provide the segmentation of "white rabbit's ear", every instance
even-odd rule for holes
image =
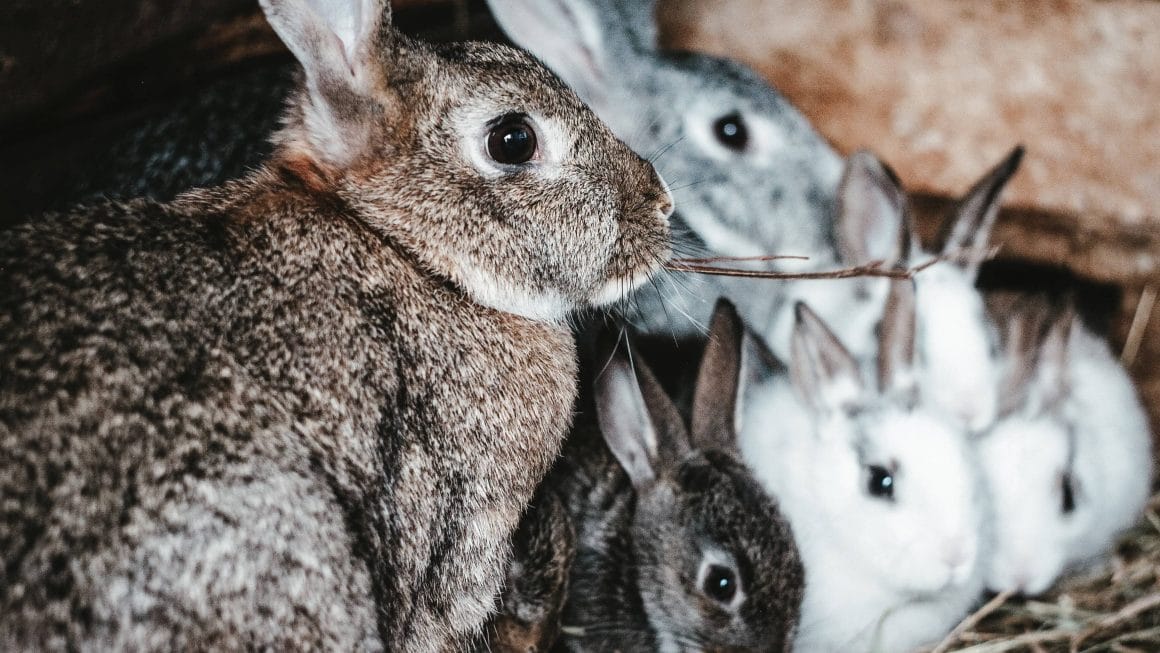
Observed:
[[[363,110],[367,99],[387,74],[385,57],[378,56],[387,48],[392,34],[390,8],[386,0],[259,0],[268,21],[305,70],[307,94],[304,121],[312,149],[329,163],[339,165],[347,163],[365,146],[366,139]]]
[[[1033,376],[1027,398],[1029,411],[1036,413],[1043,413],[1051,411],[1065,398],[1069,391],[1070,377],[1068,373],[1069,355],[1069,344],[1072,331],[1075,327],[1075,321],[1079,319],[1073,305],[1069,303],[1056,317],[1049,327],[1038,349]]]
[[[606,444],[638,490],[650,486],[660,474],[684,456],[689,450],[687,434],[675,407],[653,375],[641,360],[633,360],[616,347],[595,382],[596,411],[599,425]]]
[[[795,323],[791,341],[790,375],[795,387],[803,401],[817,413],[827,413],[836,412],[857,405],[864,395],[864,386],[857,361],[822,320],[804,303],[798,301],[795,307]]]
[[[878,374],[879,391],[884,394],[913,397],[916,391],[915,359],[916,351],[916,312],[914,283],[912,279],[892,279],[879,329]]]
[[[1000,400],[999,413],[1005,416],[1020,411],[1029,416],[1038,416],[1051,409],[1065,396],[1068,390],[1068,343],[1074,321],[1078,319],[1072,299],[1068,297],[1063,304],[1041,296],[996,292],[987,297],[989,313],[1000,322],[1004,374],[1000,386]]]
[[[723,298],[717,300],[710,325],[709,338],[699,368],[694,391],[690,433],[694,448],[713,448],[733,450],[737,447],[735,425],[737,400],[740,381],[742,340],[744,336],[744,325],[733,304]]]
[[[840,256],[845,264],[860,265],[875,261],[891,264],[907,261],[914,246],[915,237],[906,196],[894,171],[869,151],[859,150],[849,157],[837,191],[835,235]]]
[[[744,416],[749,403],[763,401],[761,386],[770,379],[785,375],[786,367],[769,348],[760,335],[746,328],[742,337],[740,362],[738,399],[734,411],[734,433],[742,433],[745,425]]]
[[[655,48],[656,30],[653,15],[654,4],[652,0],[488,0],[489,7],[498,24],[513,42],[538,57],[589,104],[598,107],[603,105],[610,88],[621,83],[625,59]]]
[[[944,222],[937,241],[942,254],[950,254],[960,250],[972,251],[959,264],[973,275],[984,257],[986,247],[999,212],[999,202],[1002,191],[1019,166],[1024,153],[1023,146],[1016,146],[1004,159],[971,188],[957,204],[950,217]]]

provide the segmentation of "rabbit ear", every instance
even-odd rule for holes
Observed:
[[[1071,333],[1078,318],[1073,304],[1069,303],[1056,317],[1049,326],[1038,349],[1035,370],[1028,399],[1030,411],[1041,413],[1050,411],[1069,393],[1069,376],[1067,371],[1069,359],[1069,345]]]
[[[609,87],[620,83],[625,59],[656,48],[656,30],[653,14],[654,0],[487,0],[496,21],[513,42],[537,56],[588,103],[598,107],[603,106]]]
[[[786,372],[785,366],[768,347],[761,336],[746,328],[742,336],[739,376],[739,389],[734,410],[734,433],[740,433],[744,427],[743,418],[749,401],[762,401],[760,386],[766,381],[772,378],[784,376]]]
[[[710,326],[708,342],[699,369],[694,392],[690,434],[694,448],[714,448],[731,450],[736,448],[735,426],[737,399],[739,387],[741,366],[741,350],[744,333],[744,327],[734,305],[722,297],[717,301]]]
[[[988,313],[1001,324],[1002,351],[1005,364],[1005,371],[1000,387],[1000,415],[1007,416],[1021,409],[1033,417],[1054,406],[1067,393],[1067,375],[1068,343],[1073,322],[1077,318],[1072,301],[1062,304],[1042,296],[1005,292],[993,292],[987,296]]]
[[[390,9],[386,0],[259,0],[268,21],[302,66],[305,73],[307,95],[304,120],[312,149],[329,163],[342,165],[352,160],[366,143],[364,117],[366,100],[386,75],[383,58],[378,56],[387,46],[392,34]]]
[[[884,394],[913,394],[916,390],[914,369],[916,346],[916,312],[914,283],[912,279],[892,279],[883,316],[879,329],[878,374],[879,391]]]
[[[606,444],[627,474],[635,488],[642,489],[652,484],[659,475],[679,461],[689,450],[688,438],[677,410],[643,361],[631,359],[617,347],[596,379],[595,393],[598,422]]]
[[[836,236],[839,253],[844,263],[858,266],[875,260],[890,264],[908,260],[915,238],[906,196],[894,171],[868,151],[860,150],[850,156],[838,188],[836,207]]]
[[[1022,145],[1015,147],[998,165],[989,172],[959,201],[950,217],[944,222],[937,241],[942,254],[948,254],[961,249],[974,250],[960,265],[971,273],[976,271],[983,258],[983,253],[998,215],[1000,196],[1007,183],[1017,170],[1024,153]]]
[[[856,360],[821,319],[804,303],[798,301],[795,307],[795,323],[791,341],[790,375],[795,387],[804,402],[816,412],[835,412],[856,404],[864,392],[864,386]]]

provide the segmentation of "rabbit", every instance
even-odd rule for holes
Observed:
[[[850,156],[837,192],[835,229],[840,259],[844,265],[858,265],[877,260],[888,266],[919,266],[939,256],[951,257],[925,268],[914,276],[918,361],[915,371],[929,404],[960,420],[972,434],[984,432],[997,417],[999,373],[996,364],[997,334],[984,309],[982,293],[976,287],[978,269],[997,216],[1002,190],[1019,166],[1024,148],[1016,146],[1000,163],[987,173],[959,200],[944,221],[932,252],[920,247],[906,196],[895,172],[869,152],[859,151]],[[877,327],[890,286],[890,279],[867,277],[796,284],[786,299],[804,302],[834,330],[840,341],[864,364],[870,364],[877,353]],[[761,334],[782,361],[789,357],[796,318],[793,310],[780,312]]]
[[[513,554],[507,565],[505,585],[499,599],[497,612],[491,616],[484,630],[486,638],[474,648],[479,651],[530,653],[550,651],[559,634],[561,613],[567,591],[568,575],[574,560],[576,551],[575,530],[563,502],[549,486],[540,485],[513,538]]]
[[[699,254],[727,256],[802,255],[812,260],[779,262],[782,269],[826,269],[835,263],[832,227],[834,191],[842,170],[842,159],[793,106],[754,71],[734,61],[698,53],[665,51],[658,46],[653,0],[487,0],[500,27],[518,45],[529,50],[560,75],[635,150],[654,159],[676,189],[675,230],[690,241],[686,248]],[[782,305],[786,285],[723,277],[661,277],[638,293],[623,315],[642,331],[666,336],[701,337],[716,297],[729,296],[748,324],[765,325]]]
[[[1007,369],[1002,395],[1006,399],[1000,420],[976,444],[988,489],[993,498],[995,546],[986,574],[987,589],[1035,595],[1046,591],[1064,571],[1101,558],[1117,535],[1138,520],[1149,495],[1153,475],[1151,441],[1147,419],[1135,389],[1122,366],[1113,357],[1106,343],[1091,332],[1070,307],[1039,294],[996,293],[988,295],[988,309],[1002,328]]]
[[[501,583],[511,533],[568,432],[576,390],[577,354],[568,324],[572,310],[611,302],[650,276],[669,255],[670,193],[652,166],[629,150],[553,74],[525,53],[493,43],[428,45],[395,32],[386,0],[263,0],[260,6],[303,68],[269,160],[240,180],[184,194],[168,205],[141,200],[40,217],[9,230],[0,241],[0,494],[4,497],[0,536],[0,649],[302,648],[428,651],[459,647],[482,627]]]
[[[593,407],[580,416],[559,463],[545,482],[562,496],[576,527],[577,551],[570,575],[559,650],[578,651],[790,650],[802,594],[803,572],[792,534],[773,499],[767,496],[738,457],[731,421],[738,376],[741,323],[730,304],[721,301],[714,314],[709,342],[699,371],[689,428],[641,358],[621,351],[596,355]]]
[[[794,531],[804,564],[807,584],[794,651],[904,651],[939,639],[966,615],[981,595],[987,507],[975,459],[962,425],[925,405],[924,388],[916,382],[914,285],[909,279],[892,280],[883,319],[875,383],[865,378],[859,363],[807,304],[797,303],[792,355],[787,368],[753,333],[745,338],[741,398],[736,415],[741,454],[763,486],[778,500]]]

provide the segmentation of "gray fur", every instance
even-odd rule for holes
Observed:
[[[596,360],[596,415],[611,408],[605,391],[623,387],[608,377],[625,374],[637,380],[656,439],[656,449],[646,454],[654,475],[643,482],[629,475],[612,451],[650,429],[639,423],[626,432],[598,434],[589,415],[570,436],[565,455],[545,482],[563,497],[576,527],[577,551],[569,582],[560,649],[571,651],[735,650],[740,651],[788,651],[796,629],[804,579],[793,536],[774,499],[765,493],[738,458],[731,425],[726,433],[691,437],[684,421],[670,419],[676,411],[641,358],[634,355],[631,367],[623,353],[616,353],[607,368]],[[739,603],[724,606],[703,591],[699,574],[710,558],[732,568],[740,577]],[[712,344],[702,364],[738,370],[740,324],[730,306],[731,317],[713,320],[719,342],[732,345],[729,353]],[[719,392],[736,392],[736,379],[698,391],[717,395],[719,405],[733,404]],[[702,379],[720,379],[727,374],[717,371],[700,375]],[[720,425],[720,421],[700,419],[698,423]],[[732,362],[717,357],[724,352]]]
[[[217,649],[440,650],[456,646],[481,626],[499,587],[510,535],[568,428],[575,388],[575,348],[564,319],[536,319],[481,305],[481,299],[532,306],[547,292],[573,308],[608,299],[609,288],[626,291],[666,257],[669,198],[652,167],[630,152],[551,74],[523,53],[496,44],[426,46],[382,26],[370,29],[350,73],[295,92],[270,161],[238,181],[159,204],[143,200],[36,218],[0,238],[0,483],[0,649]],[[571,146],[557,160],[487,177],[463,156],[477,124],[509,110],[544,116]],[[297,48],[310,80],[331,41],[323,39]],[[347,130],[333,131],[304,117],[320,107]],[[281,20],[314,20],[289,0]]]
[[[683,254],[737,256],[784,254],[811,256],[808,268],[823,268],[837,261],[832,230],[834,192],[841,172],[841,159],[798,111],[754,71],[734,61],[698,53],[665,51],[657,48],[652,0],[487,0],[497,20],[512,40],[544,60],[635,150],[654,161],[674,189],[678,233],[688,237]],[[731,297],[747,321],[761,330],[784,305],[787,285],[722,278],[701,278],[687,275],[679,279],[663,278],[659,287],[646,287],[636,295],[637,307],[629,316],[637,326],[650,332],[690,334],[707,324],[716,296]],[[711,135],[715,120],[738,111],[751,130],[751,149],[738,153],[723,147]],[[764,147],[755,144],[758,131],[769,138]]]

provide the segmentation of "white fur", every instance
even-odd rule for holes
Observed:
[[[911,410],[868,396],[864,411],[854,416],[842,410],[812,411],[784,374],[756,382],[749,374],[754,358],[747,355],[743,377],[751,379],[738,412],[740,449],[756,476],[777,499],[791,524],[805,565],[807,586],[795,651],[903,651],[938,639],[969,611],[982,590],[983,500],[977,469],[964,432],[935,412],[919,408]],[[898,463],[894,503],[868,495],[866,464],[887,464]]]
[[[1070,381],[1070,390],[1059,405],[1045,413],[1018,412],[1003,419],[977,443],[985,475],[995,506],[995,553],[986,576],[989,590],[1011,590],[1034,594],[1044,592],[1069,567],[1105,554],[1117,534],[1137,520],[1147,499],[1152,477],[1152,450],[1147,419],[1130,379],[1105,344],[1076,322],[1068,344],[1066,373]],[[1060,475],[1067,469],[1069,456],[1074,460],[1071,471],[1075,484],[1075,510],[1069,515],[1063,514]],[[1074,451],[1069,444],[1069,428],[1074,439]]]
[[[555,290],[536,291],[503,278],[491,271],[475,266],[465,259],[456,263],[459,275],[456,281],[477,303],[498,310],[545,322],[559,322],[575,307],[575,303]]]

